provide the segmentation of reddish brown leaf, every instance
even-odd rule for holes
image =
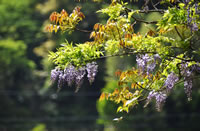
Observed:
[[[117,70],[115,73],[115,74],[118,78],[121,74],[123,72],[121,70]]]

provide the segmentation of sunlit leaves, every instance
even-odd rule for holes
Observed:
[[[96,12],[106,14],[110,17],[105,24],[97,23],[93,26],[93,30],[89,33],[90,42],[86,42],[82,44],[70,44],[67,42],[61,47],[57,49],[57,52],[51,52],[49,57],[60,70],[64,70],[67,66],[72,65],[78,70],[84,67],[91,67],[87,69],[89,81],[92,82],[96,73],[96,65],[91,63],[92,61],[103,58],[116,56],[131,55],[136,55],[137,67],[125,70],[118,70],[115,74],[118,79],[118,86],[111,92],[103,92],[101,95],[99,100],[104,100],[104,99],[112,101],[120,105],[117,110],[117,112],[127,112],[141,101],[147,99],[147,103],[151,102],[153,97],[156,101],[156,108],[160,110],[168,96],[177,83],[185,80],[186,93],[191,97],[191,81],[192,77],[187,77],[182,74],[183,70],[188,72],[192,70],[187,71],[186,69],[182,69],[180,65],[187,63],[188,67],[197,67],[199,64],[197,57],[199,57],[199,47],[197,46],[198,40],[192,40],[196,37],[198,37],[197,33],[199,30],[200,25],[199,10],[199,2],[192,0],[189,2],[182,3],[176,0],[168,0],[162,1],[162,4],[171,5],[169,8],[164,11],[154,10],[136,10],[128,9],[122,1],[112,0],[111,4],[107,7]],[[58,30],[71,32],[75,29],[77,24],[85,17],[77,6],[70,15],[64,10],[59,13],[53,12],[50,17],[51,24],[46,28],[51,32],[57,32]],[[146,33],[142,34],[134,31],[134,25],[140,22],[149,23],[142,20],[138,21],[137,19],[132,20],[134,14],[146,13],[157,11],[162,14],[162,19],[155,22],[156,29],[149,29]],[[178,6],[172,6],[176,4]]]
[[[117,88],[111,93],[104,93],[104,91],[101,95],[99,100],[102,100],[107,99],[121,105],[121,106],[118,107],[117,112],[121,112],[126,111],[124,112],[129,112],[129,109],[138,104],[138,100],[141,95],[142,92],[137,90],[136,90],[133,92],[132,93],[128,87],[124,87],[119,89]]]
[[[104,91],[100,96],[99,101],[101,101],[105,99],[108,100],[108,93],[104,93]]]
[[[122,5],[118,3],[114,2],[108,7],[100,10],[96,12],[99,12],[97,13],[101,12],[106,14],[110,16],[110,19],[116,19],[120,14],[120,12],[124,10]]]
[[[176,26],[178,25],[185,26],[189,27],[192,31],[198,31],[199,27],[199,19],[200,21],[199,14],[199,10],[198,3],[193,3],[192,1],[189,3],[180,3],[179,6],[181,8],[169,8],[165,13],[163,16],[163,18],[158,24],[158,28],[161,28],[163,30],[171,30]]]
[[[80,67],[87,64],[86,63],[94,60],[98,58],[104,54],[100,51],[98,51],[100,47],[101,46],[95,45],[91,46],[89,42],[84,44],[77,44],[75,47],[71,44],[67,42],[63,44],[63,46],[58,49],[57,52],[50,52],[49,59],[51,59],[59,68],[64,69],[70,64],[74,65],[76,67]]]
[[[60,13],[54,12],[52,13],[49,18],[52,24],[51,24],[47,26],[46,25],[46,30],[50,32],[57,32],[59,28],[62,32],[68,31],[67,32],[71,33],[69,32],[73,31],[77,24],[85,18],[84,14],[80,11],[81,7],[75,7],[72,13],[69,16],[68,13],[63,9]]]

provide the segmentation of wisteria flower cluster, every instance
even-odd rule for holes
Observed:
[[[193,99],[191,97],[192,90],[193,80],[192,79],[194,74],[193,73],[193,72],[195,68],[191,69],[193,68],[188,67],[188,63],[183,63],[181,66],[181,73],[184,78],[184,89],[186,94],[188,98],[188,100],[189,100]]]
[[[156,109],[159,111],[161,111],[162,107],[166,100],[167,96],[167,94],[163,92],[159,91],[161,92],[157,92],[154,90],[150,92],[149,93],[149,94],[147,98],[147,103],[144,105],[147,106],[151,100],[155,98],[156,102]]]
[[[173,72],[171,72],[168,76],[163,86],[167,88],[161,91],[156,91],[154,90],[150,91],[147,97],[147,101],[145,105],[145,108],[153,99],[154,97],[156,101],[156,109],[159,111],[161,111],[163,104],[164,104],[167,97],[167,94],[169,94],[171,90],[172,90],[176,83],[179,79],[177,75]]]
[[[164,86],[166,86],[167,91],[171,91],[173,88],[175,84],[179,79],[177,75],[173,72],[169,74],[165,82]]]
[[[136,60],[138,68],[142,70],[142,73],[147,73],[147,75],[148,75],[153,72],[156,66],[156,62],[158,61],[159,63],[161,59],[159,55],[157,54],[156,54],[152,57],[151,57],[147,54],[143,54],[145,55],[138,55],[136,56]]]
[[[94,81],[97,71],[98,65],[94,62],[90,63],[89,62],[86,66],[87,74],[88,72],[87,76],[90,83],[92,83]]]
[[[73,83],[75,83],[77,88],[76,91],[77,92],[81,86],[83,82],[84,77],[86,74],[86,70],[87,72],[87,76],[90,83],[92,83],[94,80],[98,70],[98,66],[96,62],[91,62],[93,63],[89,63],[85,66],[81,67],[78,69],[76,69],[73,65],[69,65],[64,71],[57,68],[53,69],[51,72],[51,78],[52,82],[54,82],[58,81],[58,88],[60,88],[66,84],[69,86],[72,86]]]
[[[167,77],[163,86],[167,88],[162,91],[163,92],[159,91],[155,91],[155,90],[149,92],[149,94],[147,98],[147,102],[145,106],[147,106],[152,99],[155,98],[156,100],[156,107],[158,111],[160,111],[167,97],[167,96],[174,87],[176,83],[177,82],[179,81],[179,77],[173,72],[171,72]],[[193,80],[194,72],[197,71],[197,72],[200,71],[200,67],[196,64],[190,67],[189,67],[187,62],[181,64],[181,72],[180,72],[183,77],[184,81],[184,89],[189,101],[193,98],[191,96],[192,90]]]

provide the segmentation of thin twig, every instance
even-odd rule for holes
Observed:
[[[146,88],[144,88],[135,81],[133,80],[137,86],[138,85],[141,89],[143,89],[147,91],[152,91]]]
[[[87,33],[91,33],[92,31],[80,29],[76,27],[75,29],[82,32]]]
[[[157,2],[157,3],[153,5],[156,6],[161,3],[159,2],[161,1]]]
[[[96,59],[103,59],[111,57],[121,56],[130,55],[128,54],[132,54],[134,53],[126,52],[125,53],[117,54],[112,55],[102,56]]]
[[[160,9],[154,10],[156,9],[152,10],[138,10],[138,14],[139,13],[149,13],[153,12],[164,13],[165,11],[164,9]],[[125,11],[126,10],[130,12],[137,11],[137,10],[135,10],[125,7]]]
[[[176,85],[181,83],[185,81],[186,80],[183,80],[179,81],[176,83],[174,84]],[[200,76],[195,76],[197,77],[192,77],[192,80],[197,79],[199,79],[200,77]]]
[[[157,24],[158,21],[147,21],[139,19],[135,18],[137,17],[132,16],[132,17],[135,21],[144,23],[149,24]]]
[[[154,4],[152,0],[151,1],[151,3],[155,10],[158,10],[156,6],[156,4]]]
[[[147,99],[147,97],[145,97],[143,98],[138,100],[139,102],[143,101]]]
[[[147,91],[151,91],[152,90],[142,87],[142,85],[138,84],[138,82],[134,80],[131,80],[134,82],[123,81],[121,82],[129,83],[133,83],[133,82],[137,85],[142,89],[143,89]]]

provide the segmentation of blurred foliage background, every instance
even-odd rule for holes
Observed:
[[[95,83],[91,85],[86,81],[78,93],[74,93],[75,88],[65,87],[58,94],[56,85],[50,83],[50,72],[54,65],[49,62],[47,58],[49,49],[53,51],[66,39],[70,42],[80,43],[88,40],[89,34],[76,31],[71,34],[52,34],[46,33],[44,29],[45,25],[49,23],[48,18],[51,12],[55,11],[59,12],[63,9],[70,13],[75,6],[81,6],[86,18],[79,26],[82,29],[92,30],[94,24],[98,22],[105,23],[107,17],[95,12],[108,4],[107,2],[101,3],[94,3],[89,1],[85,2],[78,2],[70,0],[6,0],[0,0],[0,98],[0,130],[5,131],[77,131],[97,130],[114,131],[142,130],[147,131],[155,130],[170,131],[180,130],[183,131],[200,130],[200,112],[200,90],[197,88],[200,84],[199,80],[195,82],[195,86],[193,90],[193,100],[188,102],[182,87],[178,87],[176,93],[170,96],[162,112],[156,112],[153,104],[145,108],[139,106],[134,109],[128,114],[115,114],[116,106],[112,103],[108,101],[98,101],[101,91],[105,90],[110,91],[114,89],[117,85],[116,79],[113,73],[118,69],[124,69],[131,68],[135,63],[135,57],[116,57],[98,61],[99,71]],[[146,25],[139,25],[135,27],[135,32],[139,31],[145,34]],[[155,13],[144,17],[148,20],[159,19],[160,15]],[[136,3],[132,3],[132,7],[137,8],[141,7],[142,1]],[[114,121],[112,119],[123,116],[123,120],[119,121]],[[152,26],[147,28],[155,28]]]

